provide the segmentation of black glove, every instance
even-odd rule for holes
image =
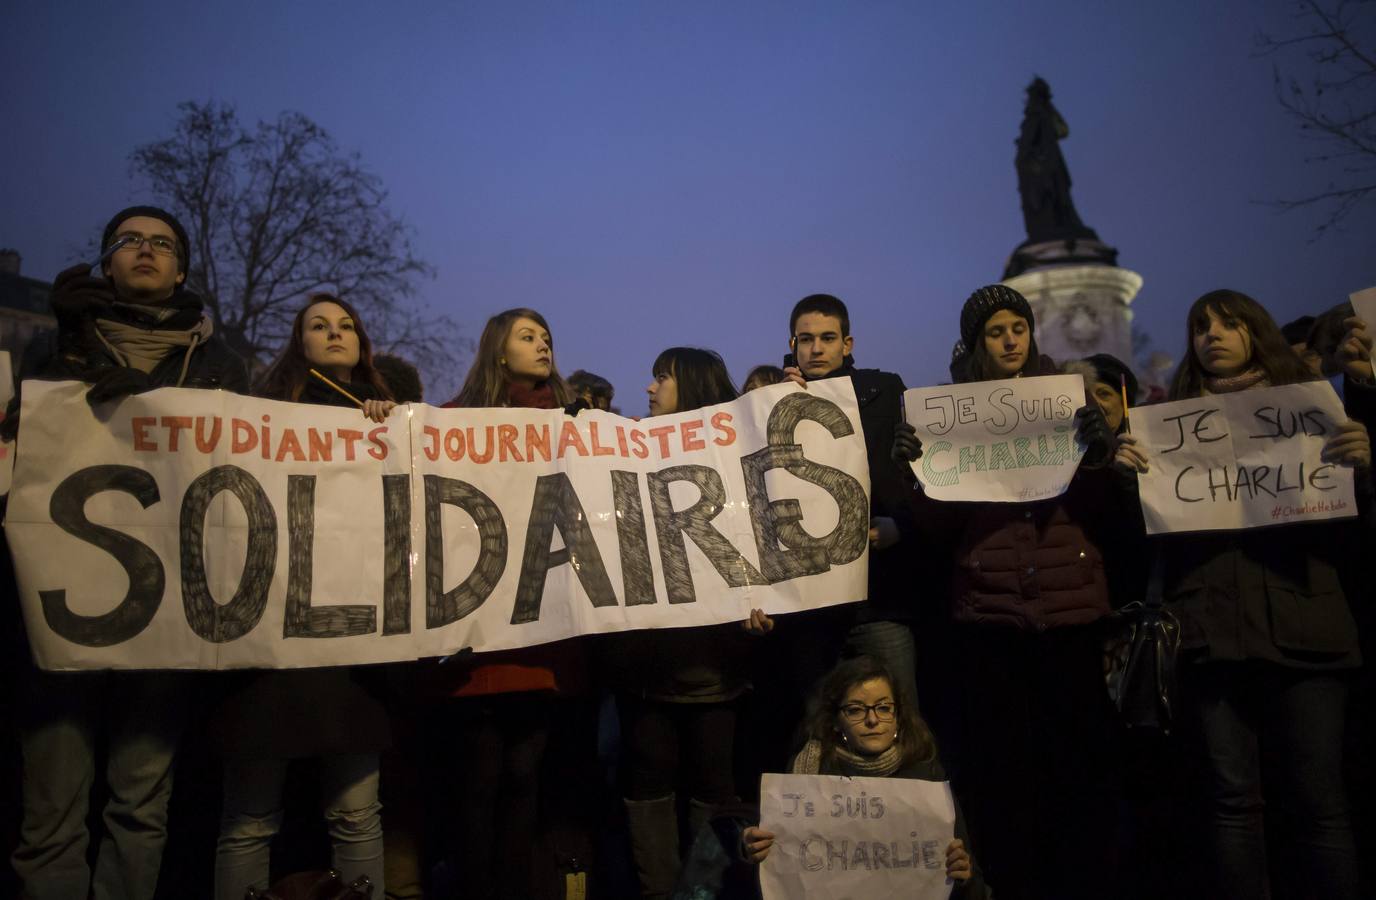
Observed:
[[[148,374],[131,367],[118,366],[103,370],[95,379],[86,396],[89,404],[94,407],[98,404],[147,391],[155,387],[149,378]]]
[[[90,265],[82,262],[59,273],[54,282],[50,297],[51,307],[61,330],[70,331],[78,329],[95,314],[105,311],[116,298],[112,284],[103,278],[90,276]]]
[[[911,424],[904,422],[899,422],[895,427],[891,455],[894,462],[903,465],[922,457],[922,444]]]
[[[60,353],[84,357],[99,350],[99,341],[95,332],[95,319],[107,311],[116,298],[111,284],[106,280],[90,276],[90,264],[82,263],[64,270],[56,277],[50,297],[50,304],[58,324],[57,346]]]
[[[1088,404],[1078,409],[1075,414],[1076,430],[1077,437],[1087,448],[1082,464],[1092,467],[1103,466],[1111,459],[1115,450],[1115,439],[1101,410],[1096,404]]]

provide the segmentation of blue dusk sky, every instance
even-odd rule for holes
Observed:
[[[685,343],[719,350],[738,380],[757,362],[777,362],[787,350],[787,312],[800,296],[824,290],[850,304],[858,364],[898,371],[911,387],[943,380],[962,301],[974,287],[997,280],[1010,251],[1025,238],[1012,159],[1026,85],[1036,73],[1047,79],[1072,133],[1063,144],[1081,217],[1146,281],[1133,308],[1157,347],[1177,356],[1184,345],[1183,311],[1198,294],[1223,285],[1253,294],[1281,321],[1326,307],[1376,280],[1372,204],[1340,232],[1312,241],[1319,212],[1277,213],[1261,202],[1324,188],[1331,173],[1305,164],[1312,151],[1274,101],[1271,59],[1256,56],[1255,34],[1293,30],[1291,5],[1283,0],[1155,3],[823,2],[592,0],[415,3],[303,2],[172,3],[11,0],[0,26],[0,172],[0,243],[23,253],[25,274],[48,279],[82,253],[112,211],[147,198],[127,176],[130,150],[171,132],[180,100],[232,101],[247,123],[295,109],[314,119],[382,179],[436,277],[421,284],[419,300],[458,319],[475,339],[488,315],[515,305],[537,307],[550,319],[561,371],[588,368],[612,379],[623,412],[643,415],[650,363],[662,348]],[[432,402],[445,400],[464,372],[425,372]]]

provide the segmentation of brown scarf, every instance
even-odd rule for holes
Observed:
[[[897,741],[879,755],[869,756],[855,753],[844,747],[836,747],[833,752],[837,760],[848,774],[865,777],[887,777],[902,766],[902,754]],[[811,738],[794,759],[791,768],[791,774],[820,774],[822,747],[820,740]]]
[[[1257,387],[1270,387],[1270,382],[1262,368],[1254,367],[1236,375],[1230,376],[1205,376],[1203,384],[1205,394],[1221,394],[1237,392]]]
[[[106,348],[121,365],[149,373],[165,358],[178,348],[186,348],[181,371],[175,386],[181,386],[185,379],[191,357],[197,346],[207,341],[213,332],[213,321],[208,317],[202,316],[198,323],[189,329],[147,329],[115,320],[102,318],[96,320],[96,332]]]

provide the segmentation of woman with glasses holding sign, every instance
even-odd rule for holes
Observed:
[[[1086,404],[1074,414],[1078,438],[1088,450],[1065,493],[1037,502],[935,501],[916,489],[912,493],[915,520],[928,539],[947,549],[956,565],[950,575],[954,662],[964,725],[953,737],[952,771],[992,886],[1006,898],[1101,897],[1112,870],[1115,778],[1111,764],[1115,720],[1103,681],[1101,621],[1110,610],[1101,546],[1113,539],[1121,515],[1108,462],[1113,440],[1099,408]],[[1058,374],[1056,365],[1037,351],[1034,313],[1024,296],[1001,284],[980,288],[965,303],[959,321],[966,352],[958,371],[969,382]],[[911,424],[900,423],[895,432],[894,456],[905,468],[923,449]],[[1084,876],[1066,880],[1069,870]]]
[[[226,758],[223,805],[215,868],[215,900],[241,900],[249,887],[268,888],[271,841],[282,826],[284,789],[290,760],[309,758],[320,761],[321,805],[332,848],[331,865],[349,884],[366,878],[380,897],[384,889],[382,828],[379,798],[379,754],[391,741],[388,715],[376,692],[365,687],[346,666],[273,671],[254,675],[248,683],[227,698],[211,727]],[[296,315],[287,346],[264,375],[256,393],[266,398],[359,409],[363,416],[381,423],[396,405],[372,363],[372,345],[357,311],[340,297],[316,293]]]
[[[1212,897],[1249,898],[1269,896],[1262,783],[1278,794],[1290,824],[1282,868],[1293,878],[1297,895],[1353,899],[1359,896],[1357,859],[1341,772],[1349,675],[1361,664],[1357,631],[1345,591],[1370,538],[1359,518],[1302,525],[1170,535],[1158,539],[1164,599],[1181,621],[1183,663],[1179,669],[1186,710],[1201,730],[1211,780],[1215,875]],[[1187,315],[1187,349],[1170,386],[1171,401],[1256,390],[1314,379],[1261,304],[1241,293],[1221,289],[1198,298]],[[1338,422],[1323,451],[1323,461],[1357,469],[1357,496],[1364,513],[1369,506],[1371,451],[1366,429],[1354,421]],[[1146,473],[1152,460],[1139,440],[1125,435],[1115,457],[1122,469]]]
[[[841,662],[819,682],[804,727],[807,742],[792,762],[791,773],[874,778],[906,778],[940,782],[947,781],[933,734],[911,704],[904,704],[888,669],[874,657],[859,656]],[[953,884],[953,895],[968,900],[986,896],[983,878],[967,847],[969,841],[961,809],[957,802],[954,838],[945,850],[946,873]],[[775,835],[755,825],[744,830],[740,847],[746,859],[757,864],[764,862],[773,848]]]

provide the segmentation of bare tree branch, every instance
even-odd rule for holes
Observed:
[[[1316,237],[1337,226],[1376,195],[1376,67],[1376,54],[1370,49],[1376,41],[1376,0],[1300,0],[1296,5],[1297,28],[1309,28],[1307,33],[1277,38],[1264,33],[1257,36],[1258,54],[1285,57],[1289,67],[1303,63],[1311,70],[1306,80],[1283,73],[1280,62],[1273,67],[1273,85],[1278,104],[1298,125],[1300,132],[1320,145],[1323,151],[1307,158],[1306,162],[1333,169],[1336,180],[1306,195],[1273,201],[1270,205],[1285,211],[1318,206],[1325,211],[1325,219],[1316,229]]]
[[[188,283],[204,296],[229,344],[252,361],[267,362],[285,342],[293,316],[310,293],[326,290],[347,298],[360,309],[378,348],[408,356],[421,368],[457,370],[472,347],[448,316],[434,315],[413,302],[418,279],[432,275],[432,268],[413,254],[410,229],[388,210],[382,181],[364,168],[357,154],[344,154],[327,131],[300,113],[285,112],[250,129],[242,126],[231,104],[187,102],[179,105],[180,117],[171,136],[136,148],[130,158],[131,172],[187,225],[194,252]]]

